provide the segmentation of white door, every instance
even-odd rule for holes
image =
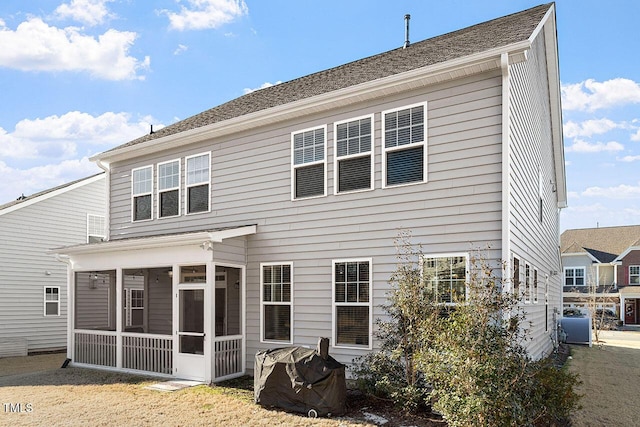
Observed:
[[[195,380],[205,380],[205,341],[206,337],[204,316],[205,310],[205,290],[204,286],[192,285],[185,286],[181,285],[178,289],[178,319],[177,342],[178,347],[177,358],[175,362],[176,370],[175,375],[180,378]]]

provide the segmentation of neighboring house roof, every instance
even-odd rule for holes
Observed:
[[[411,44],[406,49],[402,47],[313,74],[252,92],[119,146],[102,154],[106,154],[124,148],[264,110],[394,75],[483,52],[508,46],[528,40],[536,30],[547,12],[553,7],[553,3],[549,3],[463,29]]]
[[[105,177],[105,172],[101,172],[95,175],[77,180],[33,194],[34,195],[26,196],[22,195],[13,201],[0,205],[0,216],[46,199],[96,181]]]
[[[628,226],[593,228],[567,230],[562,233],[561,238],[561,254],[567,254],[584,253],[589,254],[601,263],[608,263],[613,261],[629,248],[635,246],[639,246],[640,240],[640,225],[635,226]]]

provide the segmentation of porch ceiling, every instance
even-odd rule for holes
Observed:
[[[200,245],[204,249],[209,248],[212,244],[219,243],[226,239],[256,234],[257,230],[257,224],[232,227],[228,227],[192,233],[186,233],[154,236],[150,237],[144,237],[128,238],[96,243],[77,245],[49,250],[50,253],[61,255],[94,254],[135,249],[148,249],[175,246]]]

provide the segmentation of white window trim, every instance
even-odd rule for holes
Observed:
[[[382,144],[382,188],[395,188],[414,185],[428,183],[428,125],[428,116],[427,101],[409,105],[387,110],[381,111],[381,118],[382,134],[381,138]],[[386,114],[416,107],[423,106],[424,108],[424,137],[422,142],[403,145],[398,147],[386,148],[386,140],[385,142],[386,133],[385,116]],[[387,185],[387,153],[407,149],[410,147],[416,147],[419,146],[423,146],[423,181],[392,185]]]
[[[262,343],[272,343],[293,344],[294,334],[294,320],[293,316],[294,302],[294,273],[293,262],[266,262],[260,264],[260,341]],[[290,302],[265,302],[263,289],[264,283],[263,267],[268,266],[280,266],[287,265],[290,267]],[[264,334],[265,319],[264,318],[264,309],[265,305],[290,305],[290,340],[286,341],[278,340],[269,340],[265,339]]]
[[[568,266],[570,267],[564,267],[563,272],[563,286],[576,286],[581,287],[586,286],[587,279],[586,276],[586,267],[578,266],[574,267]],[[573,275],[574,283],[573,285],[567,285],[566,282],[566,277],[567,279],[566,272],[568,270],[576,270],[580,268],[583,272],[583,284],[581,285],[575,284],[575,280],[576,276],[575,274]]]
[[[103,221],[107,221],[104,215],[88,214],[87,215],[87,234],[86,232],[87,239],[87,243],[89,243],[91,237],[98,237],[102,238],[103,241],[106,240],[106,222],[105,223],[102,234],[99,234],[91,233],[90,224],[90,218],[99,218],[103,220]]]
[[[371,350],[373,347],[373,263],[372,258],[346,258],[332,260],[332,271],[331,269],[332,283],[331,297],[332,307],[332,348]],[[335,276],[335,267],[337,263],[347,263],[351,262],[369,262],[369,303],[349,302],[335,302],[336,285]],[[369,307],[369,324],[368,345],[340,344],[337,343],[337,332],[336,315],[338,306],[365,306]]]
[[[333,154],[334,159],[333,163],[334,173],[334,195],[339,195],[363,192],[374,190],[375,174],[375,119],[374,114],[370,114],[336,122],[334,123],[333,130]],[[358,120],[367,119],[368,117],[371,121],[371,149],[367,152],[338,157],[337,140],[337,129],[338,125],[351,122]],[[361,189],[340,192],[339,187],[338,164],[340,160],[347,160],[366,156],[370,156],[371,170],[370,187]]]
[[[43,298],[44,302],[43,307],[43,313],[44,317],[59,317],[61,314],[61,301],[60,286],[43,286]],[[57,294],[58,298],[57,301],[47,300],[46,295],[47,297],[47,289],[57,289]],[[48,314],[46,309],[47,303],[51,304],[52,303],[56,303],[57,307],[57,315]]]
[[[291,171],[291,201],[309,200],[328,196],[327,195],[327,159],[328,155],[327,150],[327,142],[328,138],[327,131],[327,125],[321,125],[291,132],[290,137],[291,157],[290,161]],[[323,129],[324,133],[324,158],[320,161],[316,161],[295,165],[294,135],[310,131],[316,130],[318,129]],[[314,165],[323,164],[324,172],[324,190],[322,195],[297,198],[295,196],[295,169]]]
[[[133,315],[133,311],[138,310],[144,311],[144,289],[125,287],[123,295],[123,306],[125,313],[123,321],[125,327],[130,327],[141,326],[139,325],[131,325]],[[132,307],[132,291],[143,291],[143,307]]]
[[[533,269],[530,263],[525,263],[524,267],[524,303],[529,305],[532,301],[532,297],[531,299],[532,289]]]
[[[628,284],[631,286],[637,286],[639,283],[640,285],[640,265],[629,265],[628,268]],[[631,269],[632,267],[636,267],[639,269],[639,273],[637,274],[633,274],[631,273]],[[638,283],[633,283],[631,279],[632,276],[638,276]]]
[[[181,198],[181,189],[182,169],[181,158],[171,160],[157,163],[156,167],[157,181],[157,215],[160,220],[169,218],[173,218],[181,216],[181,208],[180,204]],[[178,161],[178,186],[161,190],[160,187],[160,166],[167,164],[173,163]],[[174,191],[178,189],[178,211],[177,215],[167,216],[165,217],[161,216],[161,193]],[[186,166],[186,160],[185,163]],[[186,178],[185,181],[186,184]]]
[[[534,268],[532,270],[532,282],[531,295],[532,295],[531,299],[532,303],[536,304],[539,302],[539,298],[538,298],[540,278],[538,269]]]
[[[211,180],[212,168],[212,160],[211,151],[207,152],[204,152],[188,156],[185,157],[185,176],[184,207],[184,211],[186,216],[194,215],[203,214],[211,212],[212,204],[211,198],[212,186]],[[209,157],[209,164],[207,181],[202,181],[198,183],[194,184],[188,184],[188,160],[192,158],[198,157],[206,155]],[[189,188],[205,184],[206,182],[209,186],[208,197],[208,210],[199,212],[190,213],[189,210],[188,198],[189,194]]]
[[[154,217],[153,214],[154,199],[153,195],[154,191],[154,169],[153,165],[149,165],[141,167],[135,168],[131,170],[131,221],[137,223],[149,221],[152,221]],[[147,169],[151,167],[151,188],[150,192],[147,192],[138,194],[134,194],[134,173],[139,170]],[[141,196],[145,196],[150,194],[151,200],[150,204],[151,214],[149,219],[135,220],[135,197]]]
[[[430,258],[446,258],[461,257],[465,257],[465,299],[469,298],[468,297],[470,274],[470,258],[469,253],[465,252],[458,252],[456,253],[447,253],[425,254],[421,254],[419,262],[420,266],[421,281],[424,283],[424,265],[425,259]],[[446,306],[455,306],[458,304],[451,302],[441,303]]]

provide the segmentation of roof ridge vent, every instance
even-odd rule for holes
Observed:
[[[405,49],[410,46],[409,34],[409,30],[410,14],[405,14],[404,18],[405,20],[405,40],[404,44],[403,49]]]

